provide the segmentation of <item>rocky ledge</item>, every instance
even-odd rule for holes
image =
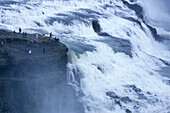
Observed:
[[[51,39],[48,37],[43,38],[43,35],[34,34],[16,33],[0,30],[0,90],[0,113],[55,113],[53,112],[61,113],[68,112],[81,113],[80,108],[82,108],[80,103],[79,103],[74,91],[67,83],[66,71],[67,57],[67,53],[68,49],[64,44],[60,43],[58,39]]]

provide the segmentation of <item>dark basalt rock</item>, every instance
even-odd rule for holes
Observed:
[[[140,21],[135,19],[131,17],[121,17],[128,20],[129,20],[129,21],[137,23],[142,29],[142,26]]]
[[[127,1],[123,0],[121,1],[130,9],[134,10],[137,16],[143,20],[143,10],[141,6],[137,4],[129,4]]]
[[[141,89],[136,87],[135,85],[128,85],[125,87],[128,87],[130,92],[132,92],[137,93],[135,94],[139,97],[136,97],[140,100],[147,100],[147,97],[143,94]]]
[[[119,52],[123,52],[124,53],[130,57],[134,57],[132,55],[131,48],[131,44],[129,40],[118,38],[110,35],[106,33],[101,33],[98,35],[102,36],[106,36],[105,39],[100,40],[96,40],[103,43],[105,43],[110,47],[112,48],[115,53]]]
[[[5,5],[14,4],[18,4],[20,2],[16,2],[11,0],[12,1],[0,1],[0,5]]]
[[[115,94],[114,92],[109,91],[105,93],[107,94],[106,95],[110,97],[112,99],[116,101],[116,103],[119,103],[117,104],[121,106],[121,102],[126,103],[134,102],[130,99],[130,98],[126,96],[127,97],[121,97]]]
[[[125,113],[130,113],[132,112],[128,109],[126,109],[125,108],[127,107],[123,106],[124,102],[126,104],[135,102],[136,101],[132,101],[129,97],[125,96],[127,97],[121,97],[114,93],[115,92],[109,91],[105,93],[107,94],[106,95],[110,97],[114,102],[115,104],[120,106],[121,110],[122,109],[125,109],[125,110],[127,112]]]
[[[104,71],[102,67],[100,66],[98,66],[97,69],[101,71],[103,74],[104,72]]]
[[[162,81],[168,85],[170,85],[170,80],[164,80]]]
[[[97,33],[100,33],[101,32],[101,28],[100,25],[97,20],[93,20],[92,23],[93,30]]]
[[[128,94],[129,94],[129,93],[134,95],[134,94],[136,95],[136,99],[131,99],[130,97],[126,96],[120,96],[114,92],[112,91],[110,91],[106,92],[106,95],[110,97],[111,100],[113,100],[114,104],[119,106],[121,109],[125,110],[126,113],[131,113],[132,111],[139,112],[141,108],[141,107],[145,107],[143,105],[143,101],[144,103],[146,102],[151,105],[156,106],[157,103],[161,102],[157,97],[156,99],[156,95],[151,94],[149,91],[145,92],[144,92],[140,89],[138,88],[134,85],[126,85],[128,86],[124,86],[128,88],[129,89],[125,90]],[[129,110],[126,106],[123,105],[126,104],[131,104],[133,105],[133,109]]]
[[[106,95],[113,99],[117,99],[121,98],[114,93],[114,92],[109,91],[105,93],[107,94]]]
[[[128,109],[126,109],[126,113],[133,113]]]
[[[160,41],[161,41],[161,39],[157,32],[157,30],[151,26],[147,24],[146,24],[150,31],[151,31],[152,35],[155,39],[155,40]]]
[[[131,4],[124,0],[121,1],[130,9],[134,10],[137,16],[142,19],[143,23],[144,22],[151,32],[153,37],[155,38],[155,40],[160,41],[163,39],[158,35],[157,30],[153,27],[147,24],[144,19],[143,16],[143,9],[140,5],[136,4]],[[132,18],[130,17],[121,17],[131,21],[136,23],[139,24],[142,29],[143,29],[140,21]],[[134,0],[130,0],[130,2],[134,2]]]
[[[114,92],[109,91],[105,93],[107,94],[106,95],[110,97],[112,99],[119,100],[121,102],[128,103],[133,101],[128,97],[127,96],[125,97],[121,97],[115,94]]]
[[[56,14],[56,17],[48,17],[45,21],[46,24],[49,25],[53,25],[54,22],[56,22],[69,26],[74,24],[74,21],[79,21],[77,22],[84,23],[86,25],[90,25],[91,23],[90,24],[91,19],[96,19],[100,16],[97,15],[101,15],[101,14],[92,10],[88,9],[80,9],[82,8],[78,9],[78,11],[72,11],[67,14],[61,13]],[[86,14],[79,12],[79,10],[88,13]]]
[[[83,108],[78,99],[73,88],[67,84],[66,68],[67,60],[67,53],[68,49],[65,45],[59,42],[59,40],[52,40],[48,37],[42,38],[42,35],[39,35],[37,40],[36,34],[30,34],[24,35],[20,33],[14,33],[0,30],[0,42],[3,42],[3,44],[0,48],[0,104],[0,112],[3,113],[46,113],[50,112],[51,113],[55,112],[59,113],[70,112],[79,113],[83,113]],[[28,50],[31,50],[31,54],[29,54]],[[45,52],[42,51],[45,47]]]
[[[43,25],[41,23],[34,21],[35,23],[38,27],[42,27]]]
[[[127,97],[122,97],[120,100],[125,103],[133,102],[132,101],[129,97],[125,96]]]
[[[101,29],[100,25],[97,20],[93,20],[92,22],[92,26],[94,30],[94,32],[95,32],[100,36],[102,36],[106,38],[102,40],[96,40],[101,42],[104,43],[105,43],[110,46],[113,50],[113,51],[117,53],[118,52],[123,52],[131,57],[132,57],[131,46],[131,44],[129,40],[119,38],[112,36],[106,32],[102,32],[101,30],[102,28]]]
[[[142,92],[140,88],[138,88],[134,85],[127,85],[127,87],[131,90],[135,91],[135,93],[141,93]]]

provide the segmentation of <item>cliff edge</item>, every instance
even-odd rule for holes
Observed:
[[[60,43],[58,39],[51,39],[48,37],[43,38],[43,36],[36,34],[16,33],[0,30],[0,90],[0,113],[55,113],[53,112],[61,113],[68,112],[81,113],[80,108],[82,108],[81,104],[79,103],[74,91],[67,83],[66,71],[67,57],[67,53],[68,49],[64,44]]]

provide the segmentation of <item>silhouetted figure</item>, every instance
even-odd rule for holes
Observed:
[[[20,27],[19,29],[19,33],[23,32],[22,31]]]
[[[43,48],[43,54],[45,54],[45,48]]]
[[[23,34],[23,38],[25,38],[25,33],[23,31],[22,36]]]
[[[59,39],[55,37],[55,41],[59,42]]]
[[[13,33],[16,33],[14,29]]]
[[[36,44],[37,43],[34,39],[34,44]]]
[[[25,31],[24,35],[25,33],[25,38],[27,38],[27,33]]]
[[[27,47],[30,47],[30,44],[28,40],[27,43]]]
[[[4,44],[2,40],[1,42],[1,46],[2,48]]]
[[[50,34],[50,38],[52,38],[52,31]]]

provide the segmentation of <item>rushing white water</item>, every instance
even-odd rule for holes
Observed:
[[[35,1],[24,3],[17,3],[0,6],[0,29],[15,30],[22,26],[23,31],[31,33],[45,33],[48,35],[51,31],[57,37],[59,37],[62,42],[66,44],[70,51],[68,52],[69,62],[67,66],[68,70],[68,79],[71,85],[73,85],[77,91],[83,93],[81,100],[84,106],[85,113],[130,113],[130,111],[134,113],[166,113],[170,112],[170,86],[162,81],[165,79],[155,70],[159,70],[161,66],[165,66],[162,60],[170,62],[170,52],[166,46],[156,41],[152,36],[150,31],[144,23],[136,16],[135,12],[127,7],[119,0],[110,2],[110,0],[93,0],[89,1],[85,0],[56,1],[52,1],[35,2]],[[123,52],[114,52],[111,45],[104,40],[112,41],[114,37],[131,41],[131,49],[133,58]],[[97,35],[92,28],[91,21],[95,19],[98,20],[103,32],[106,32],[113,37],[101,36]],[[148,8],[160,2],[150,2],[147,0],[148,4],[145,2],[148,13],[152,17],[156,18],[158,15]],[[121,17],[131,17],[141,22],[141,26],[134,22]],[[115,94],[117,97],[110,98],[107,92],[113,92],[110,94]],[[158,9],[154,12],[162,10]],[[167,12],[162,11],[162,14]]]
[[[146,21],[151,24],[155,26],[157,28],[158,32],[160,35],[164,35],[165,34],[170,36],[170,30],[168,26],[170,25],[170,6],[169,8],[170,1],[168,0],[160,1],[162,0],[145,0],[144,3],[146,4],[144,4],[146,16]]]

